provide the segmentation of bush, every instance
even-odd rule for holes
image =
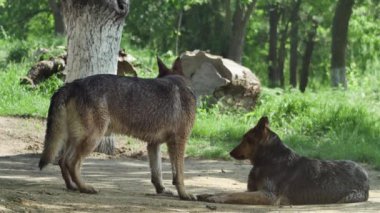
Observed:
[[[19,63],[25,58],[28,56],[29,56],[29,48],[26,42],[20,41],[14,42],[15,45],[10,49],[6,60],[8,63],[12,62]]]

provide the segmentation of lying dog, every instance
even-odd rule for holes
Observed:
[[[363,168],[354,162],[350,161],[336,161],[318,160],[300,156],[285,145],[283,143],[276,133],[273,132],[268,128],[269,122],[267,117],[262,117],[256,126],[247,132],[238,146],[230,152],[231,156],[239,160],[249,159],[254,166],[251,171],[248,178],[248,192],[236,193],[226,193],[211,195],[210,194],[198,195],[198,200],[219,203],[244,204],[271,205],[291,205],[314,204],[345,203],[368,201],[369,182],[367,173]]]

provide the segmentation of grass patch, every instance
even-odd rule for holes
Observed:
[[[27,63],[15,64],[17,63],[11,63],[6,67],[6,71],[0,71],[0,80],[1,84],[0,88],[0,115],[13,116],[21,116],[28,115],[26,116],[46,117],[51,95],[63,82],[57,78],[54,77],[34,88],[19,84],[20,80],[20,77],[25,75],[31,64]]]
[[[258,105],[254,111],[248,112],[239,111],[220,113],[220,109],[198,110],[197,120],[192,135],[188,151],[188,155],[210,158],[228,158],[228,152],[237,145],[242,136],[249,128],[253,127],[261,116],[265,115],[269,117],[271,129],[281,136],[284,142],[300,154],[322,159],[349,159],[372,164],[380,169],[380,106],[372,105],[370,100],[363,100],[363,93],[328,90],[315,93],[311,92],[303,94],[296,91],[290,91],[284,92],[280,90],[264,89]]]

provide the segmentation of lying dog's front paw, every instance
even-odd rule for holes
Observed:
[[[214,195],[212,194],[201,194],[196,196],[198,201],[209,201],[207,199],[212,196]]]
[[[221,194],[200,194],[202,195],[197,195],[197,197],[198,201],[202,201],[216,203],[224,203],[226,201],[227,197],[225,195]]]
[[[179,199],[184,200],[193,201],[197,201],[197,197],[192,194],[183,194],[178,196],[181,198]]]

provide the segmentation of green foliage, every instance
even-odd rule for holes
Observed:
[[[24,41],[26,40],[0,40],[0,48],[0,100],[0,115],[23,115],[45,117],[46,115],[52,93],[64,83],[56,75],[34,88],[26,85],[20,85],[20,78],[26,75],[31,66],[37,61],[39,56],[33,55],[33,52],[42,47],[51,49],[53,53],[58,52],[57,46],[64,44],[64,40],[61,38],[53,38],[45,37],[44,40]]]
[[[17,41],[19,42],[14,42],[15,46],[14,44],[9,51],[6,61],[9,62],[14,62],[18,63],[22,61],[23,59],[29,55],[29,48],[26,43],[27,42],[21,41]]]
[[[42,117],[46,117],[48,108],[50,101],[51,92],[57,88],[57,79],[52,79],[45,82],[39,85],[37,89],[33,89],[19,84],[20,80],[20,77],[25,75],[27,70],[31,67],[31,63],[27,63],[19,64],[11,63],[7,65],[6,71],[0,71],[0,80],[1,84],[0,93],[0,115],[14,115],[25,116],[23,115]],[[62,81],[59,83],[62,84]]]
[[[13,0],[2,0],[2,5],[0,5],[0,25],[8,35],[13,36],[17,38],[26,38],[30,32],[37,33],[40,35],[51,35],[52,29],[47,27],[51,27],[51,21],[53,18],[49,8],[47,1],[35,1]],[[0,38],[5,35],[0,33]]]
[[[199,108],[197,111],[197,119],[191,136],[191,140],[187,149],[187,153],[191,156],[209,158],[219,158],[228,159],[228,153],[237,143],[248,128],[246,119],[243,113],[231,112],[226,111],[223,113],[217,108]]]
[[[380,103],[375,104],[370,96],[364,96],[365,101],[363,101],[363,92],[322,91],[324,92],[302,94],[297,91],[291,91],[283,92],[279,90],[265,89],[261,97],[257,108],[252,112],[237,111],[221,113],[218,108],[198,110],[197,119],[188,150],[189,155],[211,158],[228,158],[228,152],[237,145],[242,136],[248,129],[253,127],[261,116],[265,115],[269,117],[271,129],[280,135],[284,142],[299,153],[307,156],[325,159],[349,159],[372,164],[380,169]],[[375,109],[369,111],[370,107]]]

